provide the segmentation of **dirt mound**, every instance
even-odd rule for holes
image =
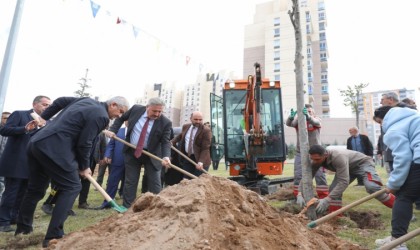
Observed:
[[[125,214],[116,214],[98,224],[77,232],[67,235],[56,244],[49,248],[54,249],[197,249],[362,249],[361,247],[337,238],[331,231],[320,229],[309,229],[305,226],[308,222],[288,213],[278,212],[266,203],[262,197],[225,178],[203,176],[197,179],[183,182],[165,189],[158,195],[148,193],[141,196]]]
[[[278,189],[277,191],[271,194],[265,196],[266,199],[271,200],[281,201],[294,200],[295,198],[293,192],[293,184],[283,184],[283,186],[279,188]]]

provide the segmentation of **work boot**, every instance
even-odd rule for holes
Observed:
[[[386,245],[390,243],[392,241],[396,239],[397,238],[391,237],[393,236],[389,236],[383,239],[379,239],[375,240],[375,243],[377,247],[381,247]],[[403,244],[397,245],[397,246],[392,249],[394,250],[408,250],[408,249],[405,243],[401,243]]]

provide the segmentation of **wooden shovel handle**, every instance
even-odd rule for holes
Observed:
[[[194,179],[198,177],[176,166],[171,163],[170,166],[174,169]],[[112,138],[132,148],[136,149],[136,146],[122,139],[117,137],[118,136],[113,136]],[[164,160],[154,155],[147,151],[143,150],[142,153],[154,159],[161,161],[163,161]]]
[[[403,243],[404,242],[408,241],[408,240],[417,236],[420,235],[420,228],[418,228],[410,232],[405,235],[398,238],[383,246],[378,249],[380,250],[390,250]]]
[[[179,154],[191,163],[195,165],[198,163],[195,162],[187,156],[180,151],[175,147],[172,144],[171,149],[173,150]],[[207,174],[209,174],[207,170],[203,169],[201,171]]]
[[[308,226],[310,228],[316,227],[318,225],[323,223],[328,220],[329,220],[338,215],[341,214],[349,209],[358,205],[374,198],[386,192],[386,189],[382,189],[363,198],[356,201],[329,214],[316,220],[309,223]]]
[[[87,175],[86,177],[94,186],[102,195],[105,199],[105,200],[109,202],[113,200],[112,199],[106,192],[96,181],[91,175]],[[99,165],[98,163],[96,167],[99,167]]]

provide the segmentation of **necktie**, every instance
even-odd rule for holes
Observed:
[[[142,152],[146,136],[149,123],[149,119],[148,117],[145,123],[142,128],[138,143],[135,150],[134,155],[137,159],[138,158],[142,155]]]
[[[192,127],[191,130],[189,139],[188,150],[188,156],[192,155],[193,153],[193,135],[194,127]]]

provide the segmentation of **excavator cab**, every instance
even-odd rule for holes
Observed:
[[[211,102],[211,110],[212,132],[219,136],[218,143],[224,147],[225,164],[229,167],[230,174],[230,178],[245,186],[260,189],[260,193],[264,194],[269,192],[268,187],[273,181],[266,177],[269,175],[281,175],[283,171],[283,166],[287,156],[284,135],[283,116],[282,107],[280,82],[271,82],[267,79],[262,79],[257,77],[249,76],[247,80],[238,80],[226,82],[223,90],[223,98],[215,95],[211,94],[210,98]],[[286,179],[279,179],[278,183],[290,181],[290,177]]]

